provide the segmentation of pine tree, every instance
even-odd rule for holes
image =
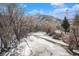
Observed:
[[[61,25],[64,29],[65,33],[68,32],[70,25],[66,17],[64,17],[64,19]]]

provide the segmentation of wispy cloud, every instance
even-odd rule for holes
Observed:
[[[72,10],[79,11],[79,4],[75,5],[71,8],[74,9]]]
[[[27,14],[36,14],[36,13],[47,14],[47,15],[51,15],[58,18],[63,19],[66,15],[69,19],[73,18],[73,16],[79,13],[79,4],[73,4],[73,5],[70,4],[70,5],[69,4],[68,5],[63,3],[49,3],[48,5],[45,4],[45,5],[42,4],[42,6],[41,6],[41,3],[40,6],[38,5],[39,7],[36,6],[36,5],[31,4],[31,9],[30,9],[30,6],[29,9],[28,9],[28,7],[30,4],[28,5],[27,4],[20,4],[20,6],[25,7],[26,9],[25,11],[27,11]],[[27,11],[27,8],[29,11]],[[48,5],[50,5],[49,7]],[[69,7],[71,5],[71,7]],[[43,6],[43,7],[42,6]],[[42,8],[41,8],[42,7]],[[46,8],[47,7],[47,8]],[[45,9],[44,8],[45,8]],[[52,10],[51,10],[52,9]]]
[[[23,3],[22,3],[18,6],[25,8],[27,8],[27,5]]]
[[[49,4],[55,8],[63,8],[64,7],[64,3],[51,3]]]
[[[34,9],[28,12],[30,13],[27,14],[36,14],[37,13],[44,14],[44,11],[42,9],[38,10],[39,9]]]
[[[51,4],[57,7],[52,11],[49,12],[49,14],[59,18],[62,19],[66,16],[70,19],[72,19],[74,15],[78,14],[79,12],[79,4],[75,5],[73,5],[70,9],[69,7],[65,7],[64,4]],[[62,8],[58,6],[64,6]]]

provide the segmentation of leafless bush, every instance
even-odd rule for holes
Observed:
[[[74,49],[78,49],[79,45],[79,16],[77,15],[76,15],[73,22],[72,29],[70,30],[72,30],[71,34],[69,38],[70,38],[70,42],[69,47],[75,48],[74,47],[76,48]]]
[[[0,34],[1,44],[1,48],[5,48],[7,49],[9,45],[9,44],[12,40],[17,39],[19,42],[20,40],[20,38],[24,37],[25,34],[27,34],[26,28],[25,24],[23,20],[23,14],[22,12],[21,14],[22,10],[18,11],[19,9],[18,7],[17,10],[14,10],[16,7],[11,7],[15,5],[16,4],[9,4],[8,7],[7,11],[8,9],[8,15],[2,15],[1,13],[0,18]],[[16,38],[13,39],[13,35],[17,36],[16,37]],[[15,13],[13,12],[15,11]],[[3,12],[2,11],[2,13],[3,13]],[[17,12],[17,13],[16,14],[16,12]],[[25,31],[26,31],[26,32],[25,33]],[[12,41],[12,43],[13,43],[13,42]],[[5,47],[3,47],[3,46],[4,46]]]
[[[53,32],[56,28],[56,26],[53,26],[56,24],[52,24],[54,23],[47,21],[45,21],[41,23],[41,27],[42,31],[49,33]]]

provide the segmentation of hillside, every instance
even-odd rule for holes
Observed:
[[[61,20],[52,16],[48,15],[40,14],[36,13],[38,14],[34,14],[30,15],[24,17],[27,19],[31,19],[36,20],[41,22],[42,21],[48,21],[59,22],[57,23],[61,22]]]

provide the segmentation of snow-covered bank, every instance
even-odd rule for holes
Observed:
[[[12,52],[11,50],[7,55],[8,56],[12,56],[10,55],[15,56],[69,56],[72,54],[70,54],[64,49],[65,48],[59,45],[60,44],[51,43],[50,41],[54,41],[55,42],[60,43],[67,46],[65,43],[58,41],[55,40],[46,35],[44,32],[38,32],[36,33],[30,33],[30,34],[27,38],[23,38],[17,48],[13,49],[12,48]],[[51,40],[49,41],[45,40],[46,39]],[[37,38],[37,36],[38,36],[38,37]],[[45,39],[44,39],[44,38],[45,38]]]
[[[20,43],[21,44],[18,44],[17,48],[15,48],[5,54],[7,56],[23,56],[28,55],[32,52],[30,52],[30,48],[28,46],[25,40],[28,40],[25,38],[23,38]]]

